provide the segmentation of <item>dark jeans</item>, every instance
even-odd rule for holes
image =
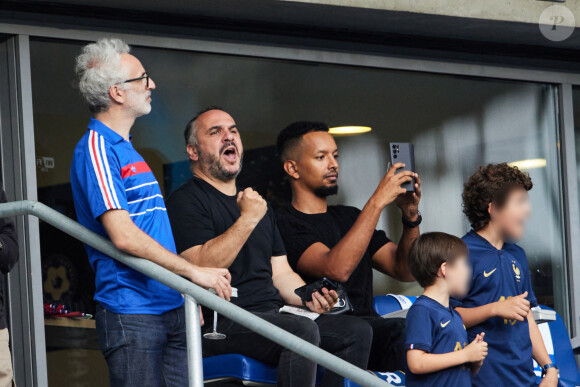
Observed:
[[[188,385],[188,372],[185,321],[184,307],[177,308],[161,315],[129,314],[115,314],[98,305],[96,315],[96,325],[100,346],[108,365],[110,382],[110,387],[182,387]]]
[[[313,344],[318,346],[359,367],[365,369],[368,361],[372,337],[372,331],[369,325],[361,319],[351,316],[337,316],[323,315],[314,321],[304,317],[287,314],[281,314],[274,311],[268,312],[254,313],[259,317]],[[203,350],[204,356],[210,356],[233,353],[240,354],[278,367],[278,386],[298,386],[303,387],[314,386],[316,375],[316,364],[282,347],[236,323],[221,316],[218,321],[218,332],[226,334],[226,340],[203,340]],[[324,377],[323,386],[344,386],[344,378],[327,371]],[[212,331],[209,326],[207,330]]]
[[[383,372],[391,372],[404,369],[406,352],[405,347],[406,336],[405,329],[405,319],[399,318],[386,319],[378,317],[363,317],[361,318],[370,324],[373,331],[373,341],[368,366],[368,370]]]

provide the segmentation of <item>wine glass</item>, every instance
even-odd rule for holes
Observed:
[[[203,336],[204,338],[212,340],[222,340],[226,338],[227,337],[225,334],[217,332],[217,327],[218,315],[217,311],[214,311],[213,322],[213,331],[208,333],[205,333]],[[232,288],[232,293],[231,297],[237,297],[237,290],[236,288]],[[213,294],[217,294],[214,289],[210,289],[210,290]]]
[[[213,324],[213,331],[209,333],[205,333],[203,336],[204,338],[212,340],[222,340],[226,338],[226,335],[222,333],[217,332],[217,327],[218,315],[217,311],[214,311]]]

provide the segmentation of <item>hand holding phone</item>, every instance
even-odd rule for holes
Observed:
[[[325,288],[329,291],[338,291],[338,285],[332,281],[326,278],[322,278],[322,279],[295,289],[295,293],[301,298],[303,302],[311,302],[313,293],[317,292],[322,294],[322,289]]]

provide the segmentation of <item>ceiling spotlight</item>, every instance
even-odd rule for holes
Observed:
[[[334,127],[329,129],[329,133],[335,135],[354,135],[366,133],[371,131],[372,129],[371,127],[365,126],[341,126],[339,127]]]
[[[526,169],[530,169],[541,168],[546,167],[547,162],[546,159],[536,158],[538,159],[529,159],[511,162],[507,164],[512,167],[517,167],[522,170]]]

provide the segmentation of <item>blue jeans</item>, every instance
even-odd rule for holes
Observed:
[[[118,314],[108,311],[98,304],[96,315],[96,325],[100,346],[108,365],[110,382],[110,387],[182,387],[188,385],[188,373],[186,340],[185,315],[183,306],[160,315],[134,314]]]

